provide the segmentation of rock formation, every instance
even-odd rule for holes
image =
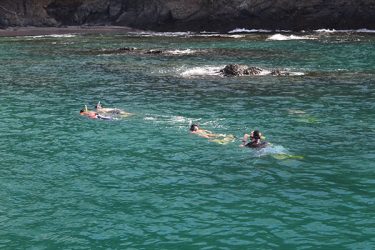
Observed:
[[[206,0],[1,0],[0,5],[0,26],[29,26],[90,25],[120,25],[138,28],[165,31],[219,31],[223,32],[239,28],[305,30],[323,28],[348,29],[355,29],[362,28],[375,29],[375,0],[337,0],[333,1],[319,0]]]
[[[220,70],[220,73],[224,76],[228,77],[233,76],[242,76],[249,75],[247,76],[262,75],[283,76],[287,76],[291,75],[291,72],[283,70],[278,69],[274,69],[270,71],[266,70],[256,67],[253,66],[249,67],[245,65],[235,64],[229,64],[224,67],[224,68]]]
[[[234,76],[253,75],[259,75],[262,71],[262,69],[255,67],[249,67],[245,65],[233,64],[228,64],[230,65],[226,65],[222,70],[219,71],[225,76]]]

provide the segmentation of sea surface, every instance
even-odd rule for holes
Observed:
[[[0,37],[0,249],[375,249],[375,33],[366,30],[337,32],[328,30],[298,33],[260,31],[255,33],[238,30],[227,34],[203,33],[131,33],[127,34]],[[99,100],[106,107],[122,109],[134,115],[110,120],[94,120],[80,115],[79,111],[86,106],[92,111]],[[229,64],[242,64],[263,69],[262,74],[255,76],[225,77],[219,71]],[[260,150],[240,147],[242,136],[255,129],[260,130],[271,146]],[[192,123],[218,134],[234,135],[236,139],[226,145],[189,133],[189,127]],[[276,76],[268,74],[274,69],[280,69],[288,75]]]

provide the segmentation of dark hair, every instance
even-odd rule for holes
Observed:
[[[260,134],[261,133],[257,130],[256,129],[253,133],[253,138],[256,140],[261,139]]]
[[[83,113],[85,111],[82,109],[81,108],[80,113]]]
[[[199,126],[197,124],[192,124],[190,127],[190,131],[194,131],[196,126],[197,127]]]

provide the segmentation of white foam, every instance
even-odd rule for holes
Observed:
[[[357,30],[356,31],[356,32],[361,33],[375,33],[375,30],[363,29],[359,29]]]
[[[306,74],[303,72],[289,72],[289,75],[292,76],[303,76]]]
[[[176,125],[180,127],[185,129],[189,124],[191,125],[193,120],[194,119],[182,116],[172,116],[166,115],[150,114],[146,114],[148,115],[143,118],[146,121],[150,121],[156,124],[169,125]]]
[[[215,33],[213,34],[203,34],[197,35],[195,36],[204,37],[212,37],[229,38],[235,38],[235,39],[247,37],[244,35],[235,34],[231,35],[227,34],[221,34]]]
[[[186,36],[190,36],[194,34],[195,33],[189,32],[131,32],[128,34],[137,35],[135,36],[152,37],[156,37],[154,36],[161,37],[173,37]]]
[[[260,76],[264,76],[272,74],[271,73],[271,71],[263,69],[262,70],[259,74]]]
[[[338,32],[334,29],[317,29],[319,30],[315,30],[315,32],[322,33],[331,33]]]
[[[186,55],[193,54],[197,52],[196,50],[187,49],[181,50],[178,49],[174,50],[167,50],[166,53],[176,55]]]
[[[315,32],[322,33],[375,33],[375,30],[372,30],[364,28],[363,29],[349,30],[343,30],[327,29],[320,29],[314,30]]]
[[[296,76],[302,76],[306,74],[302,72],[295,72],[287,70],[280,70],[281,75]],[[272,71],[266,69],[262,69],[262,71],[257,75],[262,76],[266,76],[271,75]]]
[[[154,121],[157,119],[154,117],[144,117],[144,120],[150,121]]]
[[[49,35],[44,35],[32,36],[32,38],[70,38],[75,37],[78,35],[70,34],[53,34]]]
[[[272,144],[268,146],[255,151],[256,156],[260,157],[263,156],[275,154],[288,154],[288,153],[287,149],[280,145],[272,145]]]
[[[273,30],[257,29],[249,29],[241,28],[237,28],[233,30],[228,32],[228,33],[232,34],[230,33],[271,33],[272,31]]]
[[[191,123],[191,119],[189,118],[188,118],[181,116],[172,116],[171,118],[170,116],[169,122],[174,123],[172,124],[181,123]]]
[[[267,38],[267,40],[281,41],[292,40],[313,40],[317,39],[317,38],[309,36],[303,36],[289,35],[275,34]]]
[[[190,68],[185,70],[181,73],[179,74],[183,77],[205,76],[213,76],[220,75],[220,70],[225,67],[223,66],[201,66],[203,67],[198,67]]]
[[[184,67],[177,69],[173,70],[176,72],[181,76],[187,78],[192,77],[213,76],[221,76],[221,74],[220,70],[221,70],[226,66],[222,65],[224,66],[207,66],[188,68]],[[281,70],[280,69],[281,75],[292,76],[302,76],[306,74],[304,72],[292,71],[288,69],[284,69],[286,70]],[[267,76],[271,75],[272,71],[267,69],[263,69],[256,75],[254,76]]]

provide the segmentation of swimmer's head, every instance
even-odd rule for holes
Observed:
[[[190,131],[194,131],[198,130],[198,125],[196,124],[192,124],[190,127]]]
[[[85,112],[82,108],[80,111],[80,115],[81,114]]]
[[[256,140],[261,139],[261,133],[257,130],[256,130],[252,132],[252,138]]]
[[[97,104],[96,106],[95,104],[95,109],[99,109],[103,107],[102,106],[100,102],[100,100]]]

